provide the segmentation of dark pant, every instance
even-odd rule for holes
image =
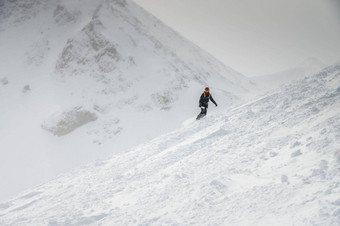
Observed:
[[[200,113],[197,117],[196,120],[198,120],[205,116],[206,116],[207,112],[207,108],[208,107],[204,106],[199,107],[201,108],[201,112]]]

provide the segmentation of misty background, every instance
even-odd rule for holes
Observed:
[[[306,59],[315,58],[326,65],[334,64],[339,60],[340,52],[340,1],[336,0],[293,0],[281,1],[261,0],[257,1],[247,0],[238,1],[228,0],[213,0],[209,1],[201,0],[134,0],[139,4],[179,33],[210,53],[229,66],[249,77],[271,74],[291,68],[303,63]]]

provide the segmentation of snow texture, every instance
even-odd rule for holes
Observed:
[[[227,111],[212,114],[200,121],[189,120],[178,130],[161,136],[125,152],[104,160],[98,161],[68,173],[48,183],[27,191],[20,196],[0,204],[0,224],[5,225],[243,225],[323,225],[338,226],[340,221],[340,111],[340,64],[327,68],[316,75],[299,80],[273,93]]]

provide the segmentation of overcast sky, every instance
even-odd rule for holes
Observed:
[[[249,77],[253,76],[269,74],[291,68],[299,64],[309,57],[315,57],[327,65],[340,61],[340,0],[133,0],[182,35],[210,53],[229,66]]]

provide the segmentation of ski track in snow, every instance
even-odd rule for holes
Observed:
[[[202,120],[189,123],[191,118],[183,124],[182,128],[141,145],[124,154],[115,155],[109,159],[97,162],[73,171],[7,202],[0,204],[0,225],[7,225],[333,225],[340,225],[340,111],[340,65],[329,68],[314,76],[296,82],[277,92],[224,113],[211,114]]]

